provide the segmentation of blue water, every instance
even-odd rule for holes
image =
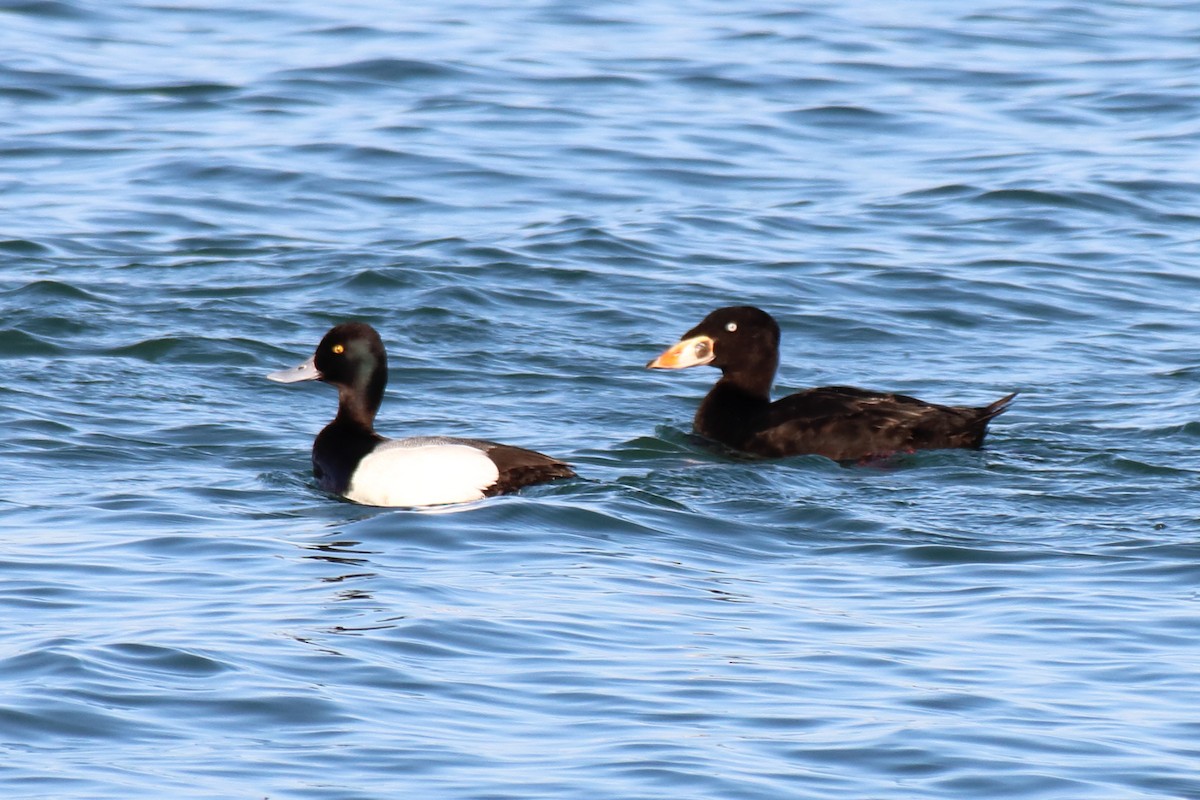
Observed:
[[[1200,798],[1200,177],[1200,4],[1179,2],[820,2],[541,2],[135,3],[88,0],[8,0],[0,3],[0,788],[3,798],[440,798],[452,799]],[[649,373],[642,366],[715,306],[754,303],[776,314],[785,333],[778,391],[843,382],[975,405],[1021,390],[982,452],[930,452],[860,469],[808,457],[761,464],[727,460],[696,445],[687,431],[713,372]],[[391,383],[378,426],[386,435],[469,434],[536,448],[571,461],[583,478],[441,512],[370,509],[328,499],[310,481],[307,450],[336,403],[329,387],[271,385],[262,375],[305,359],[328,325],[347,318],[372,322],[391,347]]]

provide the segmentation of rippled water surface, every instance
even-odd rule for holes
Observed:
[[[1200,798],[1200,455],[1200,91],[1200,4],[1163,2],[637,2],[239,3],[0,1],[0,426],[0,794],[7,798],[711,798]],[[760,463],[723,459],[689,437],[690,419],[714,372],[648,373],[642,365],[713,308],[737,302],[768,308],[785,331],[778,392],[824,383],[858,384],[975,405],[1021,390],[981,452],[929,452],[864,468],[812,457]],[[262,375],[305,359],[328,325],[347,318],[374,323],[391,348],[391,381],[379,424],[384,434],[467,434],[533,447],[571,461],[582,478],[438,512],[362,508],[323,496],[309,480],[308,447],[336,404],[329,387],[271,385]]]

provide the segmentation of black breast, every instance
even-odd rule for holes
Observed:
[[[336,494],[344,494],[349,488],[352,477],[362,459],[374,449],[383,438],[377,434],[359,425],[335,420],[322,430],[314,442],[312,453],[313,473],[320,487],[325,491]]]

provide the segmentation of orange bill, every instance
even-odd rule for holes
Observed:
[[[710,363],[714,359],[713,340],[707,336],[697,336],[679,342],[668,349],[647,364],[647,368],[656,369],[679,369],[702,365]]]

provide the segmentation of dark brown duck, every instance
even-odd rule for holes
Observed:
[[[677,369],[707,364],[719,368],[723,375],[702,402],[694,418],[695,431],[730,448],[764,458],[816,454],[840,461],[870,459],[923,449],[980,448],[990,421],[1007,409],[1016,392],[983,407],[948,406],[931,403],[910,396],[837,386],[808,389],[772,402],[769,395],[779,361],[780,328],[770,315],[754,306],[724,307],[711,313],[677,343],[648,364],[648,368]]]

